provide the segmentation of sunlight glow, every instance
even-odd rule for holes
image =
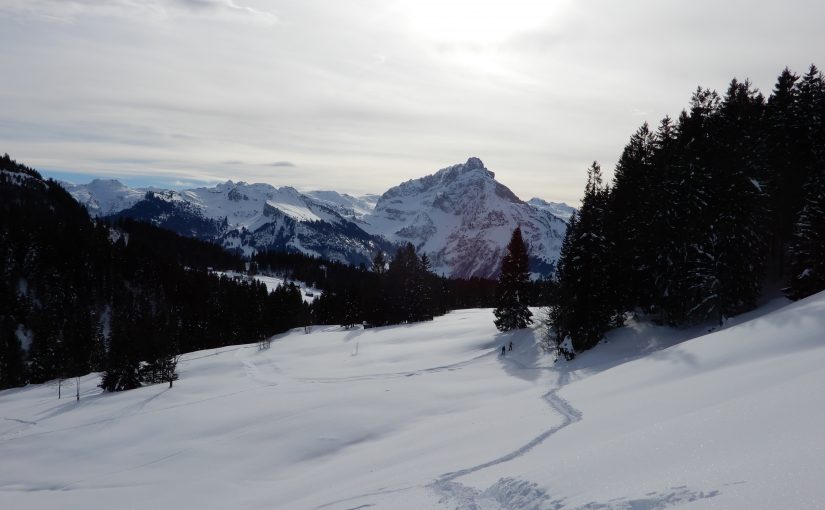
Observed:
[[[506,1],[486,0],[411,0],[402,3],[402,11],[415,32],[438,43],[457,44],[478,44],[499,43],[519,33],[539,29],[552,15],[558,8],[560,1],[546,0],[510,0]]]

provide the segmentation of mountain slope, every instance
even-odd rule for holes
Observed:
[[[335,191],[322,191],[309,191],[304,194],[312,199],[333,209],[343,217],[351,221],[358,223],[362,221],[364,216],[370,213],[374,208],[380,196],[370,194],[359,197],[355,197],[345,193],[339,193]]]
[[[395,242],[412,242],[418,250],[428,254],[437,273],[445,273],[457,277],[493,277],[497,275],[506,244],[516,226],[521,226],[525,240],[528,244],[532,272],[542,274],[550,274],[558,257],[566,226],[564,221],[547,210],[534,207],[522,201],[505,186],[495,180],[495,174],[487,169],[478,158],[471,158],[464,164],[453,165],[423,178],[408,181],[385,192],[379,199],[373,212],[365,216],[363,228],[367,231]]]
[[[494,329],[491,310],[460,310],[426,323],[355,331],[329,327],[277,336],[269,350],[259,351],[256,344],[187,354],[180,362],[180,380],[171,391],[161,384],[114,395],[99,395],[94,375],[81,379],[81,402],[58,401],[52,383],[0,392],[0,499],[6,508],[82,509],[127,502],[134,507],[229,508],[321,508],[610,510],[684,508],[821,508],[825,500],[821,486],[825,398],[819,389],[825,384],[825,293],[752,319],[718,332],[690,339],[702,330],[674,330],[639,322],[611,333],[609,341],[567,363],[554,364],[538,349],[539,330],[525,330],[502,335]],[[500,357],[497,349],[512,338],[515,349]]]

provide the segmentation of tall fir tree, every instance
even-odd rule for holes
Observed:
[[[606,232],[618,257],[610,262],[624,270],[614,272],[614,284],[616,291],[616,310],[628,310],[647,302],[647,294],[650,289],[655,246],[655,241],[649,237],[655,210],[659,205],[656,201],[654,169],[652,165],[655,137],[646,122],[634,133],[616,165],[612,189],[608,200],[606,216]]]
[[[557,303],[550,311],[551,328],[559,345],[569,339],[574,352],[580,352],[591,348],[599,342],[610,326],[617,323],[615,312],[616,292],[612,280],[610,259],[612,247],[606,233],[605,220],[609,190],[603,186],[601,168],[595,161],[588,170],[588,178],[582,205],[575,218],[571,220],[564,240],[557,272],[558,290]]]
[[[793,227],[802,197],[799,192],[805,180],[806,166],[805,157],[807,143],[806,136],[802,128],[799,105],[798,76],[785,68],[778,78],[766,106],[764,124],[764,148],[766,152],[767,168],[765,183],[770,193],[770,208],[772,215],[772,225],[770,229],[770,278],[781,281],[784,277],[787,269],[785,256],[793,233]]]
[[[523,239],[520,227],[516,227],[513,232],[502,261],[501,270],[496,290],[497,294],[497,306],[494,311],[496,327],[501,331],[506,331],[524,328],[532,323],[532,314],[528,308],[529,288],[529,261],[527,248]]]
[[[784,291],[787,296],[793,299],[800,299],[825,289],[825,168],[814,174],[808,183],[803,205],[798,218],[794,235],[790,243],[789,256],[790,277],[788,286]]]

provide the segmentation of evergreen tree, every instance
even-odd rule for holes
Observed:
[[[506,331],[528,327],[532,322],[532,313],[528,310],[529,288],[529,269],[527,248],[522,237],[521,227],[516,227],[513,232],[502,261],[501,271],[497,286],[497,306],[494,311],[496,327],[501,331]]]
[[[655,185],[655,172],[653,166],[654,135],[645,122],[634,134],[625,148],[615,169],[612,190],[609,196],[606,224],[607,234],[617,256],[610,263],[623,269],[614,271],[614,284],[616,291],[615,310],[629,310],[648,302],[656,248],[659,242],[651,236],[652,221],[659,206]]]
[[[138,315],[140,311],[133,308],[134,301],[130,301],[126,304],[115,307],[115,311],[111,319],[111,329],[104,371],[101,378],[100,387],[107,391],[121,391],[141,387],[140,361],[138,356],[140,336],[135,325],[142,322]]]
[[[763,147],[763,117],[765,105],[763,96],[746,81],[732,80],[719,111],[718,131],[716,135],[717,148],[714,157],[714,187],[713,192],[715,215],[712,227],[719,240],[718,278],[720,282],[720,315],[731,316],[755,307],[761,293],[765,272],[769,228],[766,160]]]
[[[800,206],[802,197],[799,192],[804,182],[806,171],[806,151],[807,142],[800,117],[799,91],[796,85],[799,78],[786,67],[779,77],[766,106],[764,130],[764,148],[767,154],[767,170],[765,183],[770,193],[770,208],[772,212],[772,220],[770,246],[770,274],[775,279],[781,280],[787,270],[785,256],[792,235],[796,214]]]
[[[790,263],[790,279],[788,287],[783,291],[792,299],[800,299],[817,292],[825,290],[825,169],[814,174],[808,184],[803,204],[796,225],[796,229],[790,245],[789,259]]]
[[[564,241],[556,275],[558,283],[557,304],[551,309],[550,320],[558,345],[569,339],[574,352],[580,352],[591,348],[597,344],[615,320],[615,290],[611,281],[610,265],[611,245],[605,233],[605,218],[609,191],[603,187],[600,166],[595,161],[588,171],[588,179],[581,207],[576,217],[571,219]]]
[[[8,388],[20,386],[26,383],[26,371],[24,361],[24,352],[16,333],[16,325],[10,317],[6,316],[0,316],[0,388]]]

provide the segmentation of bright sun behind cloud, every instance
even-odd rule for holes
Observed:
[[[401,8],[411,27],[415,32],[438,43],[465,44],[476,44],[497,43],[519,33],[537,29],[547,22],[558,9],[562,2],[558,0],[512,0],[506,1],[484,0],[411,0],[401,2]]]

